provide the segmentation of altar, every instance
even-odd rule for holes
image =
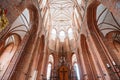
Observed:
[[[62,47],[62,52],[60,53],[59,60],[58,64],[52,69],[51,74],[50,80],[77,80],[73,66],[68,63],[70,62],[67,62],[66,58],[67,60],[67,53],[65,53]]]
[[[66,66],[62,66],[60,67],[58,73],[59,71],[59,80],[69,80],[69,70]]]

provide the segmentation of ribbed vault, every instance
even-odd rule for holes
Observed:
[[[49,47],[51,50],[55,50],[55,51],[59,52],[59,50],[63,47],[67,50],[65,51],[70,51],[76,48],[76,45],[78,32],[80,29],[80,15],[78,10],[78,6],[81,4],[81,0],[42,0],[40,1],[39,2],[40,6],[41,14],[43,18],[43,23],[45,32],[49,33],[48,34],[47,37],[48,35],[48,40]],[[49,43],[53,43],[53,42],[56,44],[52,44],[52,47]],[[69,43],[73,43],[74,42],[73,46]],[[62,45],[60,44],[63,43]]]

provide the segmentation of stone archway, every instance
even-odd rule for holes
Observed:
[[[30,61],[32,65],[34,63],[34,59],[33,61],[34,57],[33,54],[37,54],[36,53],[34,49],[37,47],[38,47],[37,41],[38,43],[39,41],[39,34],[41,30],[41,24],[38,23],[40,23],[39,20],[40,14],[39,16],[38,11],[36,7],[36,5],[35,7],[32,3],[31,5],[29,5],[26,7],[29,11],[30,17],[30,21],[29,26],[31,27],[30,29],[26,34],[23,39],[22,41],[21,39],[21,44],[19,45],[20,49],[17,51],[19,51],[18,56],[17,54],[15,58],[16,58],[15,62],[16,60],[16,64],[13,66],[15,66],[13,72],[9,78],[12,80],[17,80],[15,79],[21,80],[31,78],[33,77],[30,77],[31,73],[33,74],[35,70],[33,72],[33,69],[37,66],[33,67],[35,66],[30,66]]]
[[[2,79],[6,72],[10,67],[11,63],[12,65],[12,60],[15,55],[16,55],[16,51],[18,50],[18,47],[21,41],[21,39],[19,35],[17,34],[12,34],[8,35],[4,41],[6,41],[3,43],[5,43],[3,48],[2,53],[0,57],[0,61],[1,65],[0,66],[1,70],[0,75],[0,79]]]

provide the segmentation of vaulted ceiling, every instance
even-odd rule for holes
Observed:
[[[80,29],[80,15],[78,9],[79,5],[81,4],[81,0],[41,0],[39,1],[40,7],[39,5],[41,12],[41,13],[43,20],[44,28],[45,32],[49,33],[47,34],[48,38],[49,49],[54,50],[58,52],[60,52],[63,46],[66,51],[70,51],[76,48],[76,42],[78,37],[77,37],[79,29]],[[75,44],[70,44],[73,43]]]

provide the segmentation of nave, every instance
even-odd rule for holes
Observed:
[[[119,80],[120,78],[120,0],[0,0],[0,80]]]

